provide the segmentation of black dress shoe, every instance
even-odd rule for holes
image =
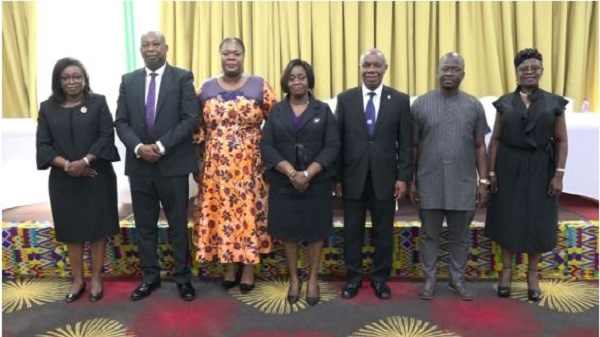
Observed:
[[[497,288],[497,296],[501,298],[506,298],[510,297],[511,291],[511,290],[510,282],[508,286],[501,286],[500,284],[502,280],[505,273],[508,273],[508,277],[509,283],[512,275],[512,268],[510,267],[504,267],[501,272],[499,277],[500,279]]]
[[[153,282],[142,282],[133,292],[130,297],[132,301],[137,301],[147,297],[148,296],[155,290],[161,286],[161,285],[160,281],[157,281]]]
[[[221,283],[223,289],[227,290],[232,288],[238,285],[240,281],[242,274],[242,267],[238,268],[238,269],[234,280],[229,280],[223,279]]]
[[[246,294],[255,288],[255,283],[249,284],[244,283],[240,283],[239,286],[239,288],[242,294]]]
[[[290,295],[290,291],[292,290],[290,284],[290,288],[288,290],[287,300],[289,304],[293,304],[297,302],[299,300],[299,296],[302,282],[301,284],[300,280],[297,289],[297,291],[295,295]]]
[[[391,293],[390,289],[386,284],[385,282],[381,281],[373,281],[371,284],[375,294],[379,299],[390,299],[391,297]]]
[[[85,290],[86,285],[85,282],[84,282],[82,286],[78,292],[76,293],[70,293],[65,296],[65,301],[66,303],[70,303],[75,301],[80,298],[80,297],[83,293]]]
[[[350,299],[356,296],[361,286],[361,282],[347,282],[342,291],[342,298],[346,299]]]
[[[182,284],[177,284],[177,288],[181,297],[184,301],[192,301],[195,297],[195,290],[191,283],[187,282]]]
[[[98,291],[100,292],[94,293],[90,292],[89,297],[89,301],[92,302],[96,302],[103,298],[103,290]]]
[[[539,301],[539,300],[541,296],[541,291],[539,290],[534,290],[528,289],[528,291],[527,292],[529,301],[535,302]]]
[[[311,306],[313,306],[317,304],[320,300],[320,290],[318,286],[317,287],[317,295],[315,296],[308,296],[308,289],[307,291],[306,302]]]

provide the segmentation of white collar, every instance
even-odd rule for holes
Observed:
[[[148,76],[152,73],[154,72],[155,73],[159,75],[157,76],[162,76],[166,67],[166,63],[167,65],[166,61],[162,66],[154,71],[150,70],[149,68],[145,67],[146,76]]]
[[[368,93],[373,92],[375,92],[376,96],[377,97],[381,97],[382,93],[383,83],[377,88],[375,90],[371,90],[366,87],[363,82],[362,87],[362,92],[363,96],[367,96],[368,98]]]

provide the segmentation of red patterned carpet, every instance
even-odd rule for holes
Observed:
[[[526,285],[522,282],[513,282],[513,298],[501,299],[495,296],[493,282],[470,282],[477,295],[473,302],[462,301],[450,293],[443,281],[438,284],[435,298],[428,302],[417,297],[419,282],[394,281],[389,283],[393,295],[390,301],[377,300],[366,279],[358,296],[351,300],[340,299],[339,295],[342,283],[338,281],[324,282],[321,286],[322,302],[310,308],[303,299],[291,307],[286,301],[287,282],[283,279],[261,280],[253,291],[243,296],[236,288],[228,292],[221,289],[217,281],[194,281],[198,296],[194,302],[184,302],[178,298],[175,285],[167,281],[148,298],[138,302],[130,302],[129,295],[138,282],[133,279],[114,279],[104,281],[105,296],[99,303],[88,302],[87,292],[76,302],[67,305],[62,299],[68,285],[67,279],[36,279],[29,283],[18,280],[4,280],[3,285],[3,336],[141,336],[145,337],[188,336],[277,337],[376,336],[502,336],[519,337],[538,336],[577,337],[598,336],[598,287],[595,283],[545,280],[541,284],[543,298],[538,304],[526,301]]]

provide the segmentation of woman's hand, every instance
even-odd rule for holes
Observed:
[[[310,180],[302,172],[298,172],[290,178],[290,181],[293,186],[297,190],[302,193],[303,192],[308,188]]]
[[[557,196],[562,192],[563,186],[563,177],[561,176],[555,175],[550,182],[548,189],[548,192],[547,192],[549,196]]]
[[[70,162],[67,170],[65,171],[72,177],[79,177],[83,175],[89,167],[87,163],[82,159],[79,160]]]

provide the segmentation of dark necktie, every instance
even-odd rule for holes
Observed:
[[[148,133],[152,138],[155,136],[154,123],[155,119],[156,85],[156,77],[158,74],[154,72],[150,74],[151,80],[148,88],[148,92],[146,104],[146,124]]]
[[[366,106],[365,114],[367,131],[368,134],[371,138],[374,134],[375,126],[375,107],[373,101],[374,95],[375,97],[375,92],[370,92],[367,94],[371,97],[370,98]]]

